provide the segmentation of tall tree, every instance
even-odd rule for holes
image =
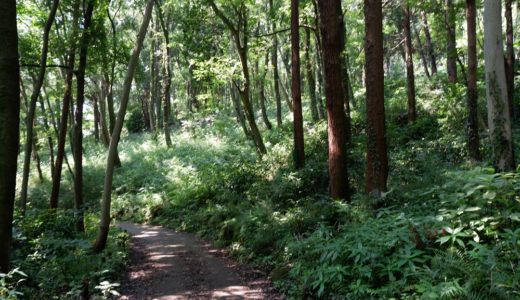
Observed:
[[[305,163],[304,144],[303,119],[302,113],[301,92],[300,56],[299,16],[299,0],[291,0],[291,50],[292,54],[291,65],[292,68],[291,73],[292,80],[291,81],[291,85],[294,125],[293,131],[294,137],[294,160],[295,168],[298,169],[303,168]]]
[[[488,125],[490,133],[490,140],[493,152],[493,160],[496,166],[499,171],[506,171],[514,169],[514,163],[512,143],[511,121],[507,99],[507,89],[503,49],[502,32],[501,0],[484,0],[484,47],[487,101],[488,115]]]
[[[18,58],[18,39],[16,17],[16,0],[6,0],[0,2],[0,35],[2,38],[2,47],[0,47],[0,139],[2,142],[0,149],[0,260],[0,272],[7,273],[9,269],[10,254],[12,235],[12,227],[15,193],[17,166],[17,160],[19,144],[20,100],[20,76]]]
[[[402,28],[404,35],[405,62],[406,66],[407,80],[408,114],[408,122],[411,123],[415,122],[417,117],[416,108],[415,76],[414,75],[413,52],[412,44],[411,29],[411,16],[409,3],[410,2],[406,1],[402,8],[403,11]]]
[[[77,35],[77,24],[79,17],[79,5],[80,1],[74,1],[73,16],[72,24],[73,28],[71,35],[69,48],[67,56],[67,69],[65,73],[65,86],[59,125],[58,141],[57,148],[55,171],[52,180],[52,186],[50,200],[50,208],[58,208],[58,200],[61,180],[62,166],[65,155],[65,144],[68,130],[67,129],[69,119],[72,112],[71,106],[72,96],[72,87],[76,50],[76,44],[75,40]]]
[[[83,214],[82,209],[83,211],[83,109],[85,97],[85,75],[87,64],[87,56],[91,34],[90,29],[94,7],[94,0],[89,0],[84,12],[82,29],[83,31],[79,51],[79,62],[78,69],[76,73],[77,95],[74,118],[73,137],[73,146],[74,168],[75,172],[74,181],[74,188],[75,208],[76,228],[79,231],[84,231]]]
[[[32,141],[34,126],[34,118],[37,101],[44,81],[47,64],[49,38],[49,34],[59,5],[59,0],[53,0],[50,11],[43,30],[43,36],[42,40],[43,42],[38,75],[34,84],[27,114],[26,123],[27,132],[24,153],[24,161],[22,179],[21,195],[22,213],[24,215],[27,201],[28,185],[30,166],[30,161],[33,145]]]
[[[431,68],[431,74],[433,75],[437,73],[437,67],[436,58],[434,50],[432,41],[428,22],[426,13],[423,11],[421,15],[425,37],[425,44],[430,58]]]
[[[276,114],[277,126],[282,126],[282,110],[281,106],[280,83],[280,79],[278,67],[278,39],[276,34],[273,35],[272,57],[273,75],[274,87],[276,106]],[[276,11],[273,5],[273,0],[269,0],[269,11],[270,11],[269,15],[272,21],[272,31],[276,33],[277,27],[275,16]]]
[[[163,72],[162,96],[163,108],[163,129],[165,136],[165,140],[168,148],[172,146],[169,123],[170,117],[170,106],[171,86],[172,74],[170,61],[171,59],[171,48],[169,36],[169,31],[164,20],[163,12],[160,3],[157,3],[156,8],[159,21],[163,34],[164,39],[164,43],[163,60],[161,64]]]
[[[366,105],[367,123],[366,127],[367,139],[367,148],[365,172],[365,191],[375,197],[380,197],[381,193],[385,191],[388,174],[388,164],[385,122],[384,87],[383,52],[382,0],[365,0],[364,12],[365,22],[365,86],[369,87],[366,92]]]
[[[129,61],[128,66],[123,85],[123,92],[120,103],[120,106],[111,139],[108,153],[103,192],[102,199],[102,208],[99,233],[93,246],[94,252],[100,252],[105,248],[109,231],[110,221],[111,195],[115,160],[117,151],[117,147],[122,129],[127,107],[134,74],[139,58],[143,43],[153,11],[154,0],[148,0],[143,19],[132,54]]]
[[[468,119],[467,127],[468,133],[468,148],[470,157],[475,160],[479,161],[481,158],[479,147],[478,118],[477,102],[478,98],[477,79],[477,49],[476,45],[477,41],[476,28],[476,9],[475,0],[466,0],[467,39],[468,49],[467,93]]]
[[[453,0],[445,0],[445,26],[447,34],[447,49],[446,47],[447,55],[447,69],[448,77],[449,81],[453,83],[457,81],[457,59],[456,40],[455,21],[455,17],[453,4]]]
[[[305,28],[305,67],[307,82],[308,91],[310,100],[311,116],[314,121],[318,121],[319,117],[317,105],[316,84],[314,73],[313,62],[310,55],[311,49],[311,33],[309,28]]]
[[[214,0],[208,0],[209,4],[215,13],[222,21],[230,31],[235,44],[236,49],[238,53],[242,68],[243,78],[243,82],[241,86],[235,82],[235,85],[239,91],[241,100],[246,118],[248,122],[256,149],[260,156],[267,153],[263,139],[256,123],[253,110],[250,99],[250,94],[251,82],[248,61],[248,52],[249,48],[248,44],[249,38],[249,30],[248,9],[245,2],[239,0],[237,4],[233,4],[233,9],[236,13],[237,22],[235,23],[230,20],[217,6]]]
[[[508,102],[509,110],[512,119],[514,115],[514,88],[515,66],[514,40],[514,34],[512,12],[512,0],[505,0],[505,8],[506,30],[506,78],[507,82]]]
[[[258,83],[260,102],[260,106],[261,110],[262,118],[267,129],[270,130],[272,129],[272,125],[268,117],[266,105],[265,86],[265,80],[268,69],[269,63],[269,53],[267,52],[265,56],[265,66],[262,72],[259,77]]]
[[[347,166],[346,131],[346,119],[344,107],[342,64],[341,54],[344,44],[344,29],[341,6],[341,0],[318,0],[320,23],[320,28],[322,39],[325,83],[325,91],[327,102],[328,124],[328,140],[329,148],[328,152],[329,176],[329,192],[331,197],[349,200],[349,192]]]

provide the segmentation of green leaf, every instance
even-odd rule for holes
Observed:
[[[484,199],[492,200],[495,199],[496,195],[496,192],[490,191],[486,191],[483,195]]]

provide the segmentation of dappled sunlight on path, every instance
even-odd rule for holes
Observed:
[[[262,276],[258,273],[253,274],[254,279],[250,279],[251,276],[246,276],[228,259],[219,255],[220,251],[211,247],[211,245],[202,241],[195,236],[190,234],[176,232],[156,226],[139,225],[123,222],[117,225],[132,235],[132,244],[133,260],[122,286],[122,299],[158,299],[162,300],[185,299],[257,299],[276,298],[278,297],[265,295],[263,289],[270,288],[270,283],[264,279],[258,279]]]

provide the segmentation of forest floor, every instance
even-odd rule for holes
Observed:
[[[274,290],[271,283],[262,272],[243,267],[228,257],[224,251],[213,247],[210,243],[202,240],[193,234],[177,232],[157,226],[141,225],[122,221],[118,226],[132,235],[132,260],[123,281],[121,299],[133,300],[158,299],[162,300],[179,299],[278,299],[282,298]]]

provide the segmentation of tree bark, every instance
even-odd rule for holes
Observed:
[[[26,123],[27,131],[24,155],[24,160],[20,201],[22,206],[22,214],[25,215],[27,199],[28,185],[30,166],[30,161],[33,143],[32,142],[34,117],[35,113],[36,105],[44,79],[46,70],[48,51],[49,35],[59,4],[59,0],[53,0],[52,4],[43,32],[43,39],[42,52],[40,60],[40,68],[32,92],[27,115]]]
[[[276,115],[277,125],[279,128],[282,124],[282,110],[281,105],[280,84],[280,80],[278,66],[278,43],[277,34],[273,35],[272,57],[273,75],[274,87],[276,106]],[[276,18],[274,18],[275,11],[273,7],[273,0],[269,0],[269,4],[270,14],[272,22],[272,29],[275,33],[277,29],[276,22]]]
[[[511,121],[507,99],[507,88],[503,50],[502,31],[501,0],[484,0],[484,47],[485,65],[488,118],[488,123],[493,154],[493,160],[496,166],[499,171],[508,171],[514,169],[514,163],[512,143]]]
[[[478,113],[477,104],[478,100],[477,77],[477,47],[476,43],[477,39],[476,32],[476,11],[475,0],[466,0],[467,39],[468,41],[468,58],[467,95],[468,117],[467,129],[468,131],[468,150],[471,158],[477,161],[481,160],[479,135],[478,128]]]
[[[413,26],[413,31],[416,38],[417,45],[419,49],[419,51],[425,74],[429,80],[431,77],[428,66],[428,62],[423,44],[421,40],[419,32]]]
[[[312,63],[310,56],[311,40],[310,35],[311,37],[310,29],[305,27],[305,67],[307,80],[307,84],[310,101],[311,114],[312,118],[315,122],[319,120],[319,116],[318,112],[316,94],[316,81],[314,75],[314,71]]]
[[[514,106],[514,79],[515,65],[514,42],[514,34],[512,12],[512,0],[505,0],[505,8],[506,30],[506,78],[507,82],[508,102],[509,110],[511,119],[513,120],[515,115]]]
[[[291,86],[293,110],[294,157],[294,162],[296,170],[304,167],[305,163],[304,143],[303,120],[302,110],[301,93],[300,55],[299,17],[299,0],[291,0],[291,47],[292,57],[291,68],[292,66],[291,75],[292,75]]]
[[[384,88],[383,49],[382,18],[382,0],[365,0],[364,14],[365,18],[365,86],[368,87],[366,93],[366,100],[367,122],[366,130],[367,136],[367,148],[365,172],[365,191],[374,197],[380,197],[382,193],[386,190],[386,185],[388,174],[388,165],[385,121]]]
[[[449,81],[453,83],[457,82],[457,54],[456,43],[455,20],[455,16],[454,16],[452,0],[445,0],[445,26],[447,34],[447,69],[448,77]]]
[[[71,111],[73,73],[76,53],[76,46],[74,41],[77,35],[79,7],[80,1],[75,1],[73,11],[74,16],[72,25],[73,29],[71,34],[72,38],[70,44],[70,48],[68,52],[67,65],[68,67],[65,73],[65,89],[62,104],[62,109],[60,117],[59,130],[57,149],[55,172],[53,175],[50,201],[50,208],[55,210],[58,206],[58,201],[62,170],[62,166],[65,153],[65,145],[67,133],[67,126]]]
[[[314,19],[314,24],[316,29],[315,31],[316,56],[317,66],[316,70],[318,75],[316,76],[318,84],[317,95],[317,103],[319,118],[322,119],[326,119],[327,116],[323,104],[322,95],[322,91],[324,86],[323,81],[324,81],[323,76],[323,70],[324,70],[323,66],[324,62],[323,60],[322,39],[320,34],[320,30],[317,29],[320,28],[320,19],[318,7],[316,0],[312,0],[312,2],[315,18]]]
[[[163,110],[164,114],[163,119],[163,128],[165,136],[165,140],[168,147],[172,147],[172,144],[169,124],[170,114],[170,107],[169,103],[171,94],[171,87],[172,73],[170,65],[171,49],[168,29],[165,24],[161,6],[158,3],[156,6],[158,17],[163,33],[165,45],[163,53],[163,61],[162,65],[163,73],[163,89],[162,94]]]
[[[99,109],[98,100],[96,95],[91,95],[92,104],[93,108],[94,124],[94,137],[96,142],[99,142],[100,140],[100,114]]]
[[[79,65],[76,73],[77,95],[74,119],[73,136],[73,150],[75,177],[74,178],[74,190],[76,229],[81,232],[84,232],[83,211],[83,138],[83,110],[85,95],[85,72],[87,64],[87,57],[90,38],[90,28],[92,21],[92,17],[94,6],[94,0],[89,0],[83,18],[83,30],[79,52]]]
[[[425,44],[430,58],[431,68],[431,75],[435,75],[437,72],[437,67],[436,58],[432,42],[431,37],[429,26],[427,19],[427,16],[425,12],[421,12],[421,15],[423,24],[423,28],[425,35]]]
[[[123,86],[123,93],[121,98],[119,111],[110,142],[106,168],[102,201],[102,210],[100,224],[100,230],[93,246],[93,250],[98,253],[105,248],[108,236],[110,223],[110,217],[111,197],[114,166],[118,143],[120,138],[129,97],[134,74],[138,62],[139,56],[151,17],[153,8],[154,0],[148,0],[142,22],[128,66]]]
[[[12,227],[15,193],[17,166],[17,160],[19,145],[20,99],[20,75],[18,57],[18,41],[16,17],[16,0],[0,1],[0,35],[2,38],[2,47],[0,47],[0,139],[2,142],[2,147],[0,147],[0,242],[0,273],[8,273],[10,266],[10,258],[12,235]]]
[[[407,81],[408,115],[408,123],[415,123],[417,117],[416,108],[416,103],[415,80],[414,73],[413,54],[411,34],[410,18],[411,18],[410,10],[408,2],[403,6],[403,15],[402,26],[404,35],[405,43],[404,47],[405,51],[405,58],[407,77]]]
[[[265,66],[262,73],[260,77],[259,83],[260,105],[262,117],[263,121],[266,126],[267,129],[270,130],[272,129],[272,125],[270,121],[269,120],[266,107],[265,86],[265,79],[267,72],[269,64],[269,53],[266,53],[265,60]]]
[[[349,190],[347,168],[347,153],[345,137],[346,123],[344,104],[341,51],[344,45],[344,29],[341,6],[341,0],[318,0],[320,20],[320,26],[322,38],[324,64],[325,90],[327,102],[328,123],[329,165],[329,190],[331,198],[337,198],[349,201]]]

